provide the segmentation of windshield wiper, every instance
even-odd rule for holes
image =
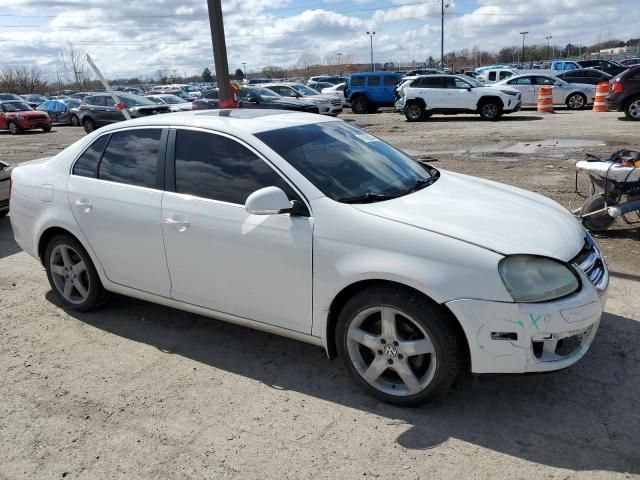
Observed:
[[[426,187],[434,183],[436,179],[436,178],[432,176],[432,177],[417,180],[415,184],[404,192],[403,195],[407,195],[414,192]]]
[[[337,200],[338,202],[343,203],[351,204],[362,203],[372,203],[397,198],[397,195],[387,195],[368,192],[364,194],[359,196],[342,198]]]

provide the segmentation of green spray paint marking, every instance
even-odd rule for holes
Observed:
[[[522,328],[524,328],[524,322],[521,320],[515,321],[506,319],[502,319],[505,321],[513,324],[518,325]]]
[[[482,324],[479,328],[476,334],[476,341],[478,346],[481,350],[485,351],[485,346],[480,344],[480,338],[479,338],[481,330],[484,328],[484,324]]]
[[[540,320],[541,316],[541,315],[534,317],[533,314],[529,314],[531,321],[531,326],[536,328],[537,332],[540,333],[540,331],[537,322]]]

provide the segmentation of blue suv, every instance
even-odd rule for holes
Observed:
[[[351,103],[353,113],[360,114],[375,112],[379,107],[394,106],[396,100],[394,91],[397,84],[401,81],[402,75],[392,72],[374,72],[366,73],[352,74],[349,78],[345,91],[345,98]]]

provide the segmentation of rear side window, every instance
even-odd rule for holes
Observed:
[[[424,77],[420,79],[420,87],[423,88],[442,88],[442,77]]]
[[[365,78],[362,76],[353,76],[355,77],[351,77],[351,86],[364,86],[365,84]]]
[[[496,79],[496,72],[489,72],[488,76],[488,80],[493,81],[497,80]]]
[[[381,82],[380,81],[380,77],[378,76],[372,76],[368,77],[368,86],[380,86]]]
[[[160,147],[161,129],[138,129],[113,133],[99,165],[98,174],[99,179],[137,186],[152,188],[158,188],[157,176]]]
[[[176,192],[214,200],[243,205],[250,194],[264,187],[275,186],[284,190],[292,200],[298,198],[292,189],[268,164],[247,148],[236,141],[220,135],[197,131],[179,130],[176,137],[175,154],[175,168]]]
[[[500,72],[500,80],[505,80],[503,79],[509,78],[513,75],[512,73],[507,71],[508,72]]]
[[[93,178],[97,178],[98,165],[108,139],[110,135],[103,135],[93,142],[78,159],[74,165],[72,173],[75,175]]]
[[[531,85],[532,83],[532,77],[521,77],[515,79],[508,82],[508,84],[519,85]]]
[[[387,86],[395,86],[398,82],[397,83],[397,78],[393,76],[388,76],[388,75],[384,77],[384,85]]]

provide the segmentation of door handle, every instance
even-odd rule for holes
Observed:
[[[92,204],[88,201],[84,200],[76,200],[75,202],[75,206],[81,209],[86,213],[90,213],[89,212],[92,208]]]
[[[190,227],[190,225],[189,221],[185,220],[180,220],[172,218],[166,218],[164,223],[175,228],[180,232],[182,232],[186,230],[186,229]]]

